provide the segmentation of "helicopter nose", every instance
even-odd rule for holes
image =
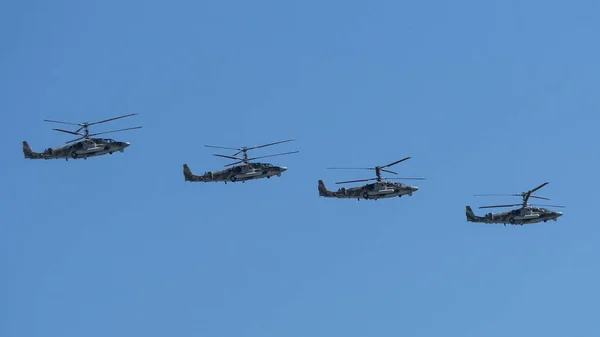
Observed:
[[[415,192],[419,190],[419,188],[415,186],[411,186],[410,188],[412,192]]]
[[[132,144],[129,142],[123,142],[123,147],[126,148],[130,146]]]
[[[563,213],[561,212],[555,212],[556,217],[559,217],[563,215]]]
[[[280,167],[280,171],[283,172],[287,170],[287,167]]]

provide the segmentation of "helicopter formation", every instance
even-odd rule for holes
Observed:
[[[139,126],[90,134],[89,126],[100,124],[136,115],[133,113],[90,123],[86,122],[76,123],[48,120],[43,120],[47,122],[79,126],[76,131],[54,128],[53,130],[78,136],[78,138],[65,142],[69,145],[55,148],[48,148],[42,152],[34,152],[27,141],[23,141],[23,151],[25,159],[85,159],[124,151],[132,143],[106,138],[97,138],[98,135],[143,128]],[[265,162],[253,162],[257,159],[293,154],[300,151],[293,151],[249,158],[247,151],[294,141],[294,138],[250,147],[232,147],[205,145],[205,147],[237,151],[231,155],[219,154],[212,155],[235,161],[225,165],[225,169],[208,171],[201,175],[195,175],[187,164],[183,164],[184,182],[213,182],[234,183],[265,178],[269,179],[274,176],[280,177],[288,168]],[[323,180],[318,180],[318,195],[326,198],[375,200],[413,195],[419,188],[390,180],[425,180],[425,178],[382,178],[382,172],[398,174],[388,168],[412,158],[406,157],[386,165],[362,168],[331,167],[326,169],[343,170],[370,170],[375,171],[376,178],[371,178],[337,182],[335,184],[343,184],[372,181],[376,182],[349,188],[340,188],[336,191],[328,190]],[[488,213],[482,216],[475,215],[470,206],[466,206],[466,216],[467,222],[491,224],[499,224],[524,225],[557,220],[564,213],[544,208],[549,207],[565,208],[558,205],[536,205],[527,203],[530,198],[551,200],[545,197],[531,195],[549,183],[545,182],[533,189],[519,194],[479,194],[474,196],[522,196],[522,204],[507,204],[479,207],[480,209],[493,208],[519,207],[513,210],[496,213]]]

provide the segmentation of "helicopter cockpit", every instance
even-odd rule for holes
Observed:
[[[264,168],[268,168],[273,167],[273,165],[268,163],[251,163],[251,166],[254,168],[259,169]]]
[[[92,138],[91,140],[97,144],[109,144],[117,142],[113,139],[101,138]]]
[[[538,207],[530,207],[527,209],[531,212],[540,213],[548,213],[551,212],[547,209]]]

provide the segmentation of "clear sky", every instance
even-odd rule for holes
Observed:
[[[598,1],[491,0],[449,1],[43,1],[27,0],[0,3],[0,101],[3,153],[0,169],[0,337],[210,336],[217,337],[511,336],[580,337],[600,335],[598,316],[599,291],[597,195],[600,166],[598,150],[600,60]],[[133,144],[125,153],[79,161],[32,161],[23,159],[21,142],[26,139],[35,150],[60,146],[71,137],[54,131],[44,120],[93,121],[129,113],[140,115],[90,129],[100,131],[142,125],[142,129],[110,136]],[[184,183],[181,164],[187,163],[195,173],[220,169],[228,162],[203,145],[250,146],[289,138],[297,141],[254,151],[251,156],[298,150],[298,154],[272,158],[271,163],[289,167],[282,177],[239,184]],[[327,166],[381,166],[407,156],[413,158],[394,167],[402,176],[426,176],[412,197],[370,201],[327,199],[318,196],[317,181],[322,178],[331,190],[337,181],[372,177],[370,171],[332,171]],[[521,227],[466,223],[465,207],[489,204],[519,202],[518,198],[476,198],[477,193],[521,193],[546,181],[551,183],[537,193],[552,199],[549,203],[567,206],[560,221]]]

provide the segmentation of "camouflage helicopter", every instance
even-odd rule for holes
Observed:
[[[328,198],[356,198],[360,201],[360,198],[376,200],[382,198],[402,197],[404,195],[411,195],[418,190],[418,187],[384,180],[381,176],[381,172],[385,172],[394,174],[398,174],[385,168],[395,165],[412,157],[407,157],[383,166],[377,166],[373,168],[327,168],[330,169],[352,169],[375,170],[377,178],[366,179],[338,182],[335,184],[342,184],[356,182],[361,182],[375,180],[378,182],[367,184],[362,186],[350,188],[340,188],[337,192],[329,191],[322,180],[318,180],[318,185],[319,195]],[[388,180],[396,179],[409,180],[425,180],[425,178],[388,178]]]
[[[90,134],[88,128],[89,126],[127,117],[138,114],[135,113],[91,123],[86,122],[82,123],[73,123],[50,120],[43,120],[47,122],[74,125],[81,127],[75,131],[64,130],[55,128],[53,130],[80,136],[79,138],[66,142],[66,144],[74,143],[63,147],[53,148],[48,148],[43,152],[39,153],[32,150],[27,141],[23,141],[23,150],[25,159],[64,159],[68,161],[69,158],[75,159],[93,157],[109,154],[116,152],[124,152],[124,149],[131,145],[129,142],[116,141],[112,139],[100,138],[92,138],[98,135],[129,130],[142,128],[141,126],[130,128]]]
[[[252,163],[249,161],[264,158],[285,155],[300,152],[296,151],[276,154],[251,158],[248,158],[247,151],[292,141],[295,139],[275,142],[258,146],[234,148],[228,147],[206,145],[204,147],[234,150],[239,151],[232,155],[212,154],[216,156],[231,159],[236,161],[225,166],[231,168],[210,172],[206,172],[202,175],[194,175],[187,164],[183,165],[184,180],[192,182],[225,182],[223,183],[240,181],[243,183],[248,180],[253,180],[263,178],[270,178],[273,176],[281,176],[282,173],[287,170],[287,167],[277,166],[267,163],[256,162]],[[243,158],[237,157],[240,153],[243,153]]]
[[[466,213],[467,221],[479,223],[498,224],[504,224],[505,227],[507,223],[514,225],[520,225],[537,223],[552,220],[556,222],[559,217],[564,213],[549,210],[545,208],[536,206],[555,207],[562,208],[565,206],[549,205],[533,205],[527,203],[529,198],[533,198],[547,200],[551,199],[538,196],[534,196],[531,194],[549,183],[545,182],[534,189],[518,194],[496,194],[474,195],[477,196],[521,196],[523,200],[522,204],[499,205],[491,206],[485,206],[479,207],[480,209],[489,208],[508,207],[521,206],[521,208],[499,213],[489,213],[484,216],[476,216],[470,206],[466,206]]]

